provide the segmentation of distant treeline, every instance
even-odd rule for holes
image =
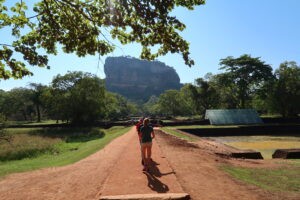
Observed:
[[[249,55],[243,55],[238,58],[228,57],[220,60],[220,69],[226,72],[214,75],[209,73],[203,78],[196,79],[194,84],[186,84],[179,90],[167,90],[158,97],[151,97],[148,102],[144,105],[145,114],[158,115],[176,116],[193,115],[204,115],[206,109],[239,109],[252,108],[258,110],[259,113],[278,113],[285,117],[293,117],[300,113],[300,69],[296,62],[284,62],[273,72],[271,66],[260,60],[260,58],[254,58]]]
[[[49,86],[33,83],[29,84],[29,88],[15,88],[9,91],[0,90],[0,114],[10,120],[35,120],[48,119],[61,120],[74,123],[91,122],[97,120],[108,120],[125,118],[131,115],[158,116],[185,116],[198,115],[203,116],[206,109],[237,109],[252,108],[258,110],[259,113],[278,113],[285,117],[293,117],[300,113],[300,67],[294,62],[284,62],[273,72],[271,66],[260,60],[260,58],[254,58],[249,55],[243,55],[238,58],[228,57],[220,61],[221,69],[226,72],[215,74],[207,73],[204,78],[200,78],[196,79],[194,84],[186,84],[179,90],[167,90],[158,97],[153,96],[144,104],[139,105],[131,103],[124,97],[118,94],[108,92],[105,88],[103,80],[89,73],[79,72],[70,72],[65,75],[56,75]]]
[[[138,110],[136,105],[129,103],[126,98],[114,93],[108,92],[105,88],[103,80],[89,73],[79,72],[70,72],[65,75],[56,75],[49,86],[34,83],[30,83],[28,88],[15,88],[9,91],[0,90],[0,112],[9,120],[32,120],[40,121],[43,119],[49,119],[62,120],[66,122],[79,123],[91,122],[97,120],[121,118],[126,117],[131,113],[136,113]]]

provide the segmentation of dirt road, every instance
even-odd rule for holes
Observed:
[[[192,199],[229,199],[249,200],[260,199],[283,199],[286,197],[279,195],[264,191],[256,187],[234,179],[217,167],[229,161],[225,158],[221,158],[213,154],[212,150],[200,142],[199,144],[190,143],[172,136],[160,133],[154,141],[153,148],[153,166],[150,173],[143,173],[142,170],[139,145],[136,133],[134,128],[127,133],[113,141],[102,150],[74,164],[62,167],[47,168],[30,172],[13,174],[6,177],[0,181],[0,200],[27,200],[38,199],[49,200],[72,199],[76,200],[87,199],[98,199],[104,196],[132,194],[174,194],[189,193]]]
[[[140,146],[137,140],[137,135],[135,132],[131,132],[127,135],[130,135],[132,139],[120,157],[118,161],[114,167],[112,172],[105,182],[100,192],[100,196],[130,195],[135,194],[146,194],[169,193],[184,193],[182,188],[178,182],[175,173],[169,165],[166,158],[160,150],[155,139],[153,142],[152,151],[152,157],[153,161],[149,173],[145,172],[142,172],[141,158],[140,153]]]

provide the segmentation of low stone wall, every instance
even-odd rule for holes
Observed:
[[[247,151],[237,152],[231,153],[231,157],[237,158],[252,159],[263,159],[263,158],[260,152],[252,151],[248,150],[250,151]]]
[[[185,129],[179,129],[179,130],[193,134],[201,137],[228,136],[241,136],[262,135],[284,135],[282,136],[291,135],[300,135],[300,125],[259,125],[255,126],[244,126],[240,127],[224,128],[207,128]]]
[[[300,123],[300,117],[288,118],[281,118],[283,117],[273,118],[264,117],[260,118],[262,119],[264,123],[278,123],[282,124],[289,123]]]
[[[300,149],[278,149],[273,153],[272,158],[276,158],[289,159],[300,159]]]

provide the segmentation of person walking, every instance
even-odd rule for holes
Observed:
[[[134,126],[136,126],[136,130],[138,134],[139,142],[140,144],[141,145],[141,134],[140,129],[143,124],[144,118],[145,117],[141,118],[137,124]],[[141,164],[144,165],[144,162],[142,150],[141,146],[140,147],[141,149]]]
[[[152,149],[152,141],[155,137],[154,131],[152,126],[148,125],[150,124],[150,120],[147,118],[145,118],[143,122],[143,126],[141,126],[140,131],[140,137],[142,152],[142,157],[144,162],[144,166],[143,171],[148,171],[150,166]]]

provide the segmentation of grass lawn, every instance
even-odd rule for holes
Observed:
[[[274,161],[275,163],[279,163],[284,164],[293,165],[300,166],[300,159],[287,159],[289,160],[278,161]]]
[[[260,117],[265,118],[280,118],[283,116],[280,114],[263,114],[261,115],[260,116]]]
[[[281,124],[275,124],[277,123],[271,124],[271,123],[269,124],[257,124],[241,125],[194,125],[178,126],[170,126],[170,127],[178,129],[189,129],[206,128],[234,128],[243,127],[260,126],[267,126],[265,125],[271,126],[275,126],[275,127]],[[286,126],[291,125],[296,125],[293,123],[291,124],[285,124]],[[166,127],[168,127],[167,125]]]
[[[174,118],[178,120],[187,120],[202,119],[203,118],[202,115],[194,115],[190,116],[175,116]]]
[[[175,122],[172,120],[161,120],[164,122]]]
[[[176,136],[184,139],[190,141],[196,141],[198,140],[194,138],[189,136],[176,131],[171,129],[170,127],[165,127],[160,129],[163,130],[163,131]]]
[[[290,166],[273,169],[259,168],[248,168],[240,167],[226,166],[222,166],[221,168],[232,175],[236,178],[252,184],[256,185],[261,188],[267,190],[276,191],[280,191],[292,193],[300,193],[300,166]]]
[[[8,121],[7,120],[6,125],[44,125],[53,124],[57,124],[56,121],[57,120],[42,120],[41,122],[33,121]],[[60,119],[58,123],[58,124],[62,124],[63,123]]]
[[[82,159],[96,152],[101,149],[116,137],[120,136],[128,131],[131,127],[116,126],[106,130],[98,128],[39,128],[7,129],[6,132],[13,136],[12,142],[9,144],[5,142],[0,142],[0,177],[4,176],[11,173],[29,171],[39,169],[45,167],[61,166],[73,163]]]
[[[204,128],[236,128],[240,126],[236,125],[228,125],[224,126],[208,125],[188,125],[184,126],[165,126],[168,128],[183,129],[189,129]]]

